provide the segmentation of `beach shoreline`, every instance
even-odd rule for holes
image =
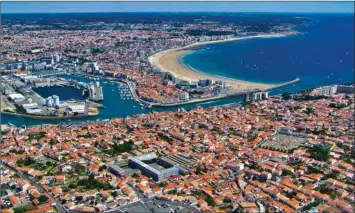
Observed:
[[[196,70],[182,63],[182,57],[196,50],[197,49],[192,49],[203,45],[235,41],[251,39],[260,38],[271,38],[284,37],[290,34],[274,33],[276,34],[270,34],[260,35],[241,37],[236,37],[228,39],[212,41],[198,42],[193,43],[186,46],[172,49],[165,50],[157,53],[149,57],[150,64],[156,67],[163,71],[168,72],[177,78],[181,80],[190,81],[197,81],[203,79],[211,79],[215,81],[225,81],[228,87],[229,86],[240,89],[242,88],[249,89],[266,89],[275,86],[275,84],[260,83],[219,76],[203,72],[203,71]]]

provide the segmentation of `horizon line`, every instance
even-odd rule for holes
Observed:
[[[74,12],[1,12],[1,15],[14,14],[74,14],[79,13],[83,14],[88,13],[278,13],[299,14],[297,13],[308,14],[354,14],[354,11],[350,12],[319,12],[315,11],[311,12],[307,12],[297,11],[298,12],[292,11],[287,11],[283,12],[279,11],[248,11],[244,12],[238,11],[232,12],[234,11],[220,11],[222,12],[214,11],[110,11],[112,12],[101,11],[93,12],[95,11],[81,12],[76,12],[72,11]]]

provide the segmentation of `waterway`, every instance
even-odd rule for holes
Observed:
[[[83,100],[86,98],[83,98],[82,94],[82,90],[67,86],[62,87],[58,86],[53,86],[55,87],[45,87],[33,88],[33,90],[44,98],[46,98],[53,95],[57,95],[59,96],[61,101],[69,100],[72,99],[79,100]]]
[[[99,80],[100,84],[103,87],[104,99],[101,103],[106,107],[100,109],[100,113],[98,116],[83,118],[71,119],[70,123],[83,123],[87,121],[95,121],[99,119],[111,119],[117,117],[124,117],[156,111],[156,112],[163,111],[177,110],[180,107],[171,107],[167,108],[159,107],[155,107],[150,109],[144,108],[132,99],[124,100],[120,98],[120,91],[118,88],[119,82],[108,82],[103,80]],[[81,100],[80,90],[69,87],[50,87],[46,88],[35,88],[36,92],[42,96],[47,97],[51,95],[58,95],[61,100],[68,100],[72,98],[77,98]],[[62,120],[39,120],[15,116],[6,115],[2,115],[2,124],[10,123],[17,126],[25,125],[28,126],[49,123],[56,124],[65,123],[68,121]],[[194,108],[198,105],[202,107],[209,107],[218,105],[238,102],[242,100],[242,97],[234,97],[234,98],[218,100],[204,103],[185,105],[182,107],[187,110]],[[83,82],[90,82],[93,81],[81,76],[65,75],[67,76],[59,76],[63,78],[75,80]]]

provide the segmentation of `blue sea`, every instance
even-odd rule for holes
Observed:
[[[318,86],[340,83],[354,82],[354,16],[347,14],[321,14],[317,15],[303,14],[292,14],[295,18],[308,20],[297,29],[301,34],[293,36],[274,38],[253,39],[206,45],[201,49],[189,54],[182,58],[183,63],[199,71],[221,76],[249,81],[265,83],[280,83],[298,78],[302,80],[297,84],[288,86],[272,92],[271,94],[279,94],[286,91],[293,92]],[[120,100],[117,84],[107,83],[100,81],[103,87],[104,99],[102,103],[106,108],[100,109],[100,116],[78,119],[71,122],[82,122],[93,120],[127,116],[157,111],[175,110],[179,107],[143,109],[135,102],[131,100]],[[36,125],[46,123],[63,123],[64,121],[35,120],[7,115],[2,115],[1,123],[5,124],[9,122],[15,125]],[[240,97],[182,106],[187,110],[198,106],[207,107],[242,101]],[[66,90],[62,88],[38,91],[37,92],[45,97],[53,94],[59,95],[63,100],[71,98]],[[86,82],[88,79],[80,77],[68,76],[65,77]],[[72,92],[73,98],[77,97],[78,93]],[[252,20],[256,20],[255,15]]]
[[[202,49],[196,51],[183,57],[182,62],[196,70],[220,76],[255,82],[276,84],[292,80],[296,78],[301,78],[300,83],[286,87],[272,93],[279,93],[283,91],[288,91],[292,92],[317,86],[339,83],[354,82],[354,15],[296,15],[300,18],[307,18],[311,22],[298,28],[300,34],[292,36],[273,38],[261,38],[205,45]]]

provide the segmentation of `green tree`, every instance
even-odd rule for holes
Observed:
[[[48,201],[48,197],[44,195],[41,195],[38,199],[38,200],[40,203],[44,203]]]
[[[69,184],[68,188],[71,188],[72,189],[77,187],[77,185],[73,183]]]
[[[196,174],[200,174],[201,173],[201,169],[200,165],[197,165],[196,168],[195,172]]]
[[[57,144],[57,140],[52,138],[53,139],[51,139],[49,144],[52,145],[53,145]]]
[[[328,161],[330,156],[330,152],[331,146],[329,145],[315,145],[310,151],[312,159],[313,157],[316,160],[320,161],[324,161],[324,162]]]
[[[110,194],[114,197],[117,197],[118,195],[117,191],[114,191]]]
[[[226,197],[224,197],[223,202],[224,203],[231,203],[232,202],[230,198]]]
[[[16,207],[18,208],[13,208],[14,213],[25,213],[26,211],[27,210],[23,207]]]
[[[78,179],[77,185],[80,186],[88,185],[88,179],[80,179],[79,181]]]
[[[76,164],[74,168],[75,172],[79,174],[81,174],[85,172],[85,167],[79,164]]]
[[[309,107],[307,107],[305,111],[304,112],[304,113],[309,114],[313,113],[314,112],[313,108]]]
[[[209,204],[207,205],[214,207],[216,205],[212,198],[208,197],[204,200]]]
[[[205,165],[204,168],[201,170],[205,173],[209,172],[208,171],[208,169]]]
[[[287,100],[291,99],[291,94],[289,92],[285,92],[282,94],[282,98],[285,100]]]

